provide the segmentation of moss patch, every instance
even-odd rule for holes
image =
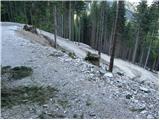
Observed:
[[[65,109],[67,106],[68,108],[68,101],[66,100],[60,100],[60,99],[57,101],[59,105],[60,105]]]
[[[76,56],[74,52],[69,52],[68,54],[72,59],[76,59]]]
[[[61,114],[51,113],[53,114],[47,114],[43,112],[37,117],[41,119],[46,119],[59,118],[65,118],[65,116]]]
[[[137,109],[133,108],[128,109],[133,112],[141,112],[146,109],[144,108]]]
[[[126,94],[126,99],[131,99],[132,97],[132,95],[128,94],[127,96]]]
[[[12,73],[12,78],[16,79],[20,79],[31,75],[33,71],[32,72],[32,68],[23,66],[19,66],[21,67],[15,67],[11,69]]]
[[[12,79],[10,78],[17,79],[21,79],[25,77],[30,76],[33,72],[32,68],[24,66],[19,66],[12,68],[10,67],[12,66],[5,66],[1,68],[2,72],[1,71],[2,75],[7,74],[8,76],[8,78]]]
[[[9,72],[11,68],[11,66],[3,66],[5,67],[1,67],[1,74],[4,75],[4,74]]]
[[[87,100],[86,102],[86,106],[91,106],[92,104],[90,100]]]
[[[55,96],[55,94],[59,91],[55,88],[49,87],[50,86],[43,88],[45,87],[39,87],[35,86],[27,87],[22,86],[17,88],[12,89],[6,88],[1,90],[1,103],[2,107],[11,107],[15,105],[29,103],[35,103],[35,102],[39,104],[43,104],[48,100],[50,100],[48,99]]]
[[[76,114],[74,114],[73,117],[73,118],[77,119],[75,118],[78,118],[78,115]]]

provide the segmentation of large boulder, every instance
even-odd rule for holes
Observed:
[[[107,78],[113,78],[113,74],[110,72],[108,72],[104,74],[104,77]]]

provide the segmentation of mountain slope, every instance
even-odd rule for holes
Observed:
[[[153,83],[158,84],[158,75],[151,72],[143,68],[133,64],[127,61],[126,61],[119,59],[115,59],[114,62],[114,66],[118,67],[118,68],[120,71],[125,73],[125,75],[126,75],[132,79],[135,78],[139,78],[139,80],[143,81],[147,80],[147,81],[149,80],[151,82],[155,82]],[[79,46],[74,42],[67,39],[61,38],[63,37],[58,37],[57,42],[57,44],[65,49],[75,53],[78,56],[82,58],[84,58],[86,55],[87,51],[91,52],[92,53],[97,53],[99,52],[93,49],[89,46],[84,44],[79,44]],[[110,57],[107,55],[102,53],[102,61],[105,63],[109,63]],[[41,34],[42,34],[46,35],[52,39],[53,37],[54,39],[54,35],[52,34],[41,30]],[[114,68],[113,72],[115,70]]]
[[[10,108],[6,107],[1,107],[1,114],[2,118],[120,118],[158,118],[158,89],[153,83],[149,83],[146,81],[143,83],[131,79],[125,75],[121,76],[115,73],[111,77],[107,76],[109,72],[101,73],[102,68],[97,67],[90,64],[86,62],[82,59],[78,57],[75,59],[70,58],[67,54],[48,46],[44,46],[38,43],[33,41],[29,35],[30,33],[20,36],[18,30],[22,27],[16,24],[7,23],[3,23],[3,26],[1,26],[2,41],[2,60],[1,62],[2,66],[10,66],[14,67],[19,66],[27,66],[33,68],[33,73],[31,76],[21,79],[16,80],[12,79],[2,79],[2,83],[6,83],[5,86],[9,89],[15,89],[24,86],[41,86],[44,88],[48,86],[55,87],[58,91],[56,95],[47,99],[46,103],[42,104],[34,103],[29,100],[31,99],[25,99],[26,103],[24,105],[24,101],[18,100],[21,98],[13,98],[12,101],[17,100],[18,104],[14,105]],[[81,44],[78,50],[80,51],[76,53],[77,47],[73,42],[63,39],[59,37],[58,41],[59,45],[61,44],[65,48],[74,51],[78,56],[84,57],[86,52],[81,47],[90,49],[88,45]],[[28,96],[25,93],[24,96]],[[35,97],[42,96],[40,95]]]

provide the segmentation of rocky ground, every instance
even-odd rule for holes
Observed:
[[[15,31],[17,26],[12,25],[6,26],[5,25],[1,27],[2,31],[2,60],[1,62],[2,66],[9,66],[13,67],[20,66],[26,66],[32,68],[33,72],[30,76],[20,79],[9,79],[2,75],[2,90],[14,91],[13,98],[9,101],[5,100],[5,102],[14,103],[9,106],[5,105],[1,108],[1,117],[4,118],[73,118],[118,118],[116,119],[125,118],[137,118],[141,119],[150,118],[159,118],[159,98],[158,87],[155,83],[140,80],[137,78],[131,79],[119,71],[112,74],[104,70],[107,65],[101,64],[101,67],[94,66],[81,58],[76,57],[75,59],[71,56],[65,51],[57,50],[48,46],[43,46],[37,43],[33,43],[29,40],[25,39],[17,34]],[[16,92],[23,94],[22,96],[17,95]]]

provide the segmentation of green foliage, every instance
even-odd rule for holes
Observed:
[[[44,112],[43,112],[37,117],[40,119],[54,119],[55,118],[60,119],[61,118],[65,118],[65,116],[61,114],[57,113],[48,113],[48,114]]]
[[[10,67],[12,66],[5,66],[3,67],[2,68],[2,75],[7,74],[8,74],[8,78],[11,79],[21,79],[25,77],[30,76],[33,72],[32,68],[24,66],[20,66],[12,68]]]
[[[132,95],[128,94],[127,96],[126,94],[126,99],[131,99],[132,97]]]
[[[139,112],[139,113],[145,110],[145,108],[143,108],[137,109],[133,108],[128,109],[133,112]]]
[[[72,59],[76,59],[76,56],[74,52],[69,52],[69,54],[68,54]]]
[[[65,109],[67,106],[68,108],[68,104],[69,105],[67,100],[62,100],[60,99],[57,101],[59,105],[60,105]]]
[[[15,105],[23,104],[30,103],[28,104],[35,103],[42,104],[46,103],[49,99],[50,98],[55,96],[55,94],[59,91],[55,88],[53,88],[49,86],[47,87],[43,87],[33,86],[27,87],[21,86],[17,88],[3,88],[1,91],[1,101],[2,107],[11,107]]]

